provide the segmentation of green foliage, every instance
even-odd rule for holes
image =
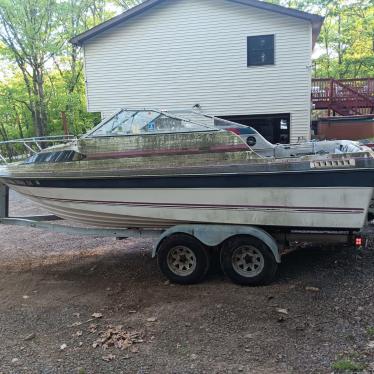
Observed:
[[[280,0],[280,4],[317,14],[325,17],[324,21],[320,34],[317,47],[317,56],[314,61],[314,76],[319,77],[350,78],[365,77],[374,77],[374,1],[368,0]]]
[[[14,137],[57,134],[61,134],[63,130],[61,113],[65,114],[71,134],[80,134],[99,121],[99,115],[86,112],[83,66],[80,48],[69,43],[70,38],[115,15],[108,1],[96,0],[0,0],[0,60],[4,76],[0,85],[0,140]]]
[[[374,337],[374,326],[371,326],[367,328],[366,331],[367,335],[370,337]]]
[[[342,359],[335,361],[332,365],[333,369],[343,373],[346,372],[352,373],[353,372],[360,372],[364,370],[365,368],[364,364],[357,363],[349,359]]]

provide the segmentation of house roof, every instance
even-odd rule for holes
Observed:
[[[121,14],[110,19],[92,28],[74,37],[70,41],[71,43],[77,45],[82,45],[87,41],[92,38],[111,28],[124,23],[136,16],[143,13],[165,0],[145,0],[145,1]],[[232,2],[265,10],[272,12],[297,18],[311,22],[313,33],[313,47],[314,47],[320,31],[324,18],[318,15],[305,12],[257,0],[227,0]]]

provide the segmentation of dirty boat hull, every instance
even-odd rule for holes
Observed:
[[[342,228],[353,229],[362,227],[365,222],[369,204],[374,190],[370,187],[325,187],[229,188],[83,188],[61,188],[12,185],[13,189],[39,204],[51,212],[63,218],[89,225],[101,227],[130,228],[143,228],[147,227],[164,228],[183,223],[210,223],[252,225],[285,227],[289,226],[311,228]]]

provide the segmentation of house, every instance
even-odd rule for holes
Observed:
[[[311,54],[323,21],[323,17],[256,0],[146,0],[141,4],[73,38],[72,43],[83,47],[84,54],[88,112],[100,112],[104,118],[121,108],[153,108],[169,110],[185,110],[199,107],[203,112],[253,126],[272,142],[286,142],[310,138],[311,84]]]

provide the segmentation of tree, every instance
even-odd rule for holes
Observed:
[[[353,0],[348,2],[344,0],[280,0],[281,5],[288,6],[318,14],[325,17],[318,42],[321,53],[315,61],[315,75],[322,77],[347,78],[350,77],[374,77],[374,4],[373,0]]]
[[[46,134],[47,120],[47,107],[44,84],[46,65],[49,60],[56,54],[59,49],[61,42],[58,31],[58,21],[56,17],[56,7],[58,6],[55,0],[0,0],[0,20],[2,24],[0,28],[0,39],[6,47],[3,51],[7,58],[14,61],[20,69],[28,96],[28,100],[24,103],[31,113],[34,127],[37,136],[42,136]]]
[[[145,0],[114,0],[114,4],[115,4],[121,7],[126,10],[127,10],[137,5],[138,5],[144,1]]]
[[[72,128],[73,132],[80,133],[79,129],[77,113],[82,107],[84,96],[84,86],[81,84],[83,76],[83,65],[82,58],[79,47],[70,43],[69,40],[74,36],[83,32],[89,28],[95,25],[96,22],[101,22],[114,14],[105,10],[105,3],[101,0],[65,0],[60,3],[60,19],[65,20],[61,24],[61,35],[63,42],[58,55],[54,56],[53,61],[57,71],[64,84],[65,94],[60,97],[57,103],[61,113],[62,120],[67,122],[68,127]],[[56,74],[50,74],[50,80],[56,80]]]

